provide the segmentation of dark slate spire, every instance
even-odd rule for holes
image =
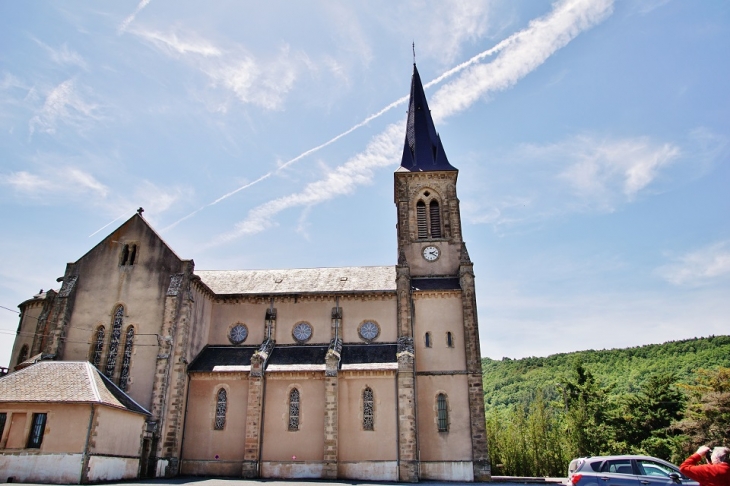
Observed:
[[[435,129],[418,71],[414,63],[405,141],[401,165],[401,169],[413,172],[424,171],[452,171],[457,169],[450,165],[443,148],[440,138]]]

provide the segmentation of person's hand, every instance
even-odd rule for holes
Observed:
[[[711,450],[710,447],[704,445],[700,447],[699,447],[696,453],[703,457],[705,456],[707,452]]]

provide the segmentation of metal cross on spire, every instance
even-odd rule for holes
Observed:
[[[415,47],[415,42],[414,40],[412,44],[413,58],[413,62],[415,65],[416,60]]]

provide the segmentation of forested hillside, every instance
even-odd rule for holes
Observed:
[[[520,403],[526,404],[532,401],[537,390],[542,390],[551,398],[558,398],[560,385],[572,376],[576,363],[581,363],[610,394],[636,393],[650,375],[661,373],[673,374],[679,382],[690,382],[698,369],[715,369],[719,367],[730,367],[730,336],[715,336],[630,348],[595,351],[591,350],[553,355],[545,358],[504,359],[500,361],[487,358],[482,360],[485,405],[487,409]]]
[[[647,454],[678,463],[699,445],[730,445],[730,336],[716,336],[633,348],[569,353],[542,358],[482,360],[490,460],[495,475],[550,476],[564,475],[569,461],[576,457],[611,454]]]

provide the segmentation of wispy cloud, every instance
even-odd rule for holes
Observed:
[[[145,8],[149,4],[151,0],[141,0],[137,6],[134,12],[127,17],[123,20],[118,28],[118,34],[122,34],[127,30],[129,26],[134,20],[141,10]]]
[[[402,140],[402,126],[398,124],[390,124],[386,130],[372,139],[363,152],[350,159],[344,164],[331,171],[324,179],[310,183],[300,192],[272,200],[249,211],[247,218],[236,225],[233,231],[219,236],[207,246],[215,246],[248,235],[259,233],[276,225],[273,217],[280,212],[293,207],[309,207],[340,196],[352,193],[358,186],[371,183],[375,169],[391,165],[395,162]]]
[[[679,256],[671,257],[672,262],[657,269],[656,273],[669,282],[676,285],[682,285],[697,286],[730,275],[730,241],[721,241]]]
[[[177,57],[192,54],[205,57],[219,57],[223,55],[222,51],[211,42],[192,33],[186,33],[185,36],[181,36],[176,32],[162,32],[139,29],[135,29],[132,33],[139,36],[151,43],[161,51],[172,57]]]
[[[554,10],[544,17],[532,20],[527,28],[509,37],[504,48],[495,60],[489,63],[475,65],[456,80],[446,85],[434,95],[431,106],[435,119],[443,119],[461,112],[466,109],[487,93],[507,89],[545,62],[550,56],[573,40],[577,35],[601,22],[612,13],[613,2],[609,0],[590,1],[586,0],[566,0],[556,4]]]
[[[489,2],[474,2],[459,0],[450,0],[436,3],[428,10],[424,19],[420,19],[421,25],[425,25],[426,36],[418,41],[416,55],[422,49],[426,52],[439,53],[444,64],[451,64],[460,54],[462,48],[467,41],[475,41],[481,38],[487,31],[490,6]]]
[[[648,137],[614,138],[583,134],[553,144],[539,145],[526,144],[507,154],[494,155],[495,159],[507,161],[501,170],[495,172],[492,167],[477,166],[475,170],[490,170],[499,177],[484,178],[490,182],[476,187],[466,180],[465,190],[471,193],[470,200],[463,205],[464,217],[472,223],[485,223],[506,227],[537,223],[563,214],[589,211],[610,212],[636,199],[661,177],[669,166],[681,160],[682,151],[677,144],[652,140]]]
[[[566,180],[574,190],[584,196],[595,198],[606,198],[611,199],[610,195],[619,191],[630,199],[647,186],[658,176],[659,169],[676,159],[681,152],[678,146],[670,143],[655,144],[645,137],[604,142],[600,142],[584,137],[580,137],[567,145],[551,147],[557,152],[574,160],[570,167],[561,173],[558,177]]]
[[[109,189],[90,174],[80,169],[73,167],[60,167],[55,171],[48,171],[42,174],[35,174],[25,171],[14,172],[9,174],[0,175],[0,183],[8,186],[17,192],[32,198],[50,198],[54,196],[63,194],[80,198],[85,198],[89,196],[104,198],[108,195]]]
[[[474,65],[456,80],[441,88],[435,95],[434,114],[440,119],[452,116],[466,109],[487,92],[507,88],[539,66],[554,52],[565,45],[581,32],[606,18],[611,13],[612,2],[607,0],[596,2],[573,0],[558,3],[553,11],[545,17],[530,22],[528,28],[515,34],[499,44],[500,56],[486,65]],[[391,165],[397,161],[401,148],[403,133],[403,126],[394,124],[371,140],[365,151],[351,158],[343,165],[338,167],[324,179],[308,184],[304,191],[270,201],[251,210],[246,219],[236,225],[234,230],[215,239],[210,245],[216,245],[247,235],[261,232],[275,225],[274,216],[284,210],[294,207],[310,207],[337,196],[351,193],[359,185],[370,183],[373,169]],[[463,65],[472,66],[469,61]]]
[[[102,108],[99,104],[86,101],[83,97],[74,79],[69,79],[50,90],[46,97],[43,105],[31,119],[29,125],[31,136],[36,130],[51,134],[55,133],[59,124],[66,124],[78,129],[85,129],[93,122],[103,119]]]
[[[62,44],[59,48],[54,48],[46,44],[39,40],[34,38],[33,40],[46,51],[53,62],[60,65],[75,65],[83,69],[87,69],[87,64],[83,57],[78,53],[70,49],[66,43]]]
[[[86,207],[97,208],[109,215],[116,215],[122,210],[130,212],[140,206],[145,207],[152,219],[166,211],[181,199],[192,197],[192,190],[183,186],[162,187],[147,180],[135,180],[133,192],[126,191],[119,193],[102,182],[90,172],[77,166],[56,164],[40,166],[35,172],[21,171],[0,174],[0,185],[9,188],[17,197],[43,204],[82,204]]]

